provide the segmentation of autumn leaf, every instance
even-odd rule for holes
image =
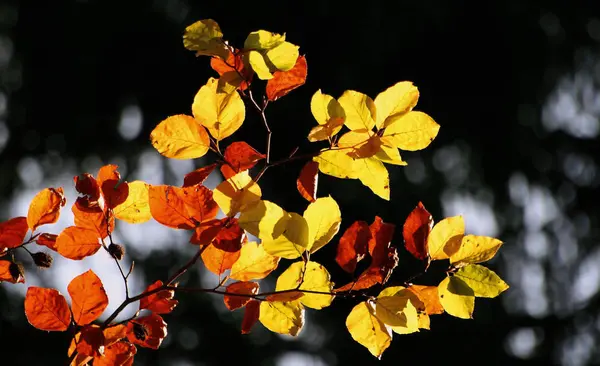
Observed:
[[[57,251],[56,242],[58,235],[54,234],[46,233],[41,233],[36,239],[36,244],[44,246],[55,251]]]
[[[16,217],[4,222],[0,223],[0,253],[6,249],[10,249],[18,247],[22,244],[29,229],[26,217]]]
[[[28,228],[33,232],[41,225],[54,223],[58,220],[61,208],[65,205],[66,201],[62,187],[57,188],[47,188],[39,192],[34,198],[30,204],[27,219]]]
[[[483,266],[475,264],[470,264],[459,269],[454,275],[454,277],[460,278],[465,284],[473,290],[474,296],[492,298],[496,297],[509,288],[509,286],[494,272]]]
[[[318,184],[318,163],[314,161],[308,161],[304,166],[301,171],[297,180],[297,187],[298,191],[301,195],[305,199],[310,202],[314,202],[317,198],[316,196]]]
[[[249,34],[244,43],[244,49],[249,50],[248,57],[249,62],[252,68],[260,79],[267,80],[273,78],[272,72],[278,71],[287,71],[293,68],[299,56],[298,47],[284,40],[286,36],[262,30],[258,30]]]
[[[64,257],[75,260],[79,260],[96,253],[101,247],[100,240],[96,231],[90,229],[74,226],[70,226],[63,230],[58,236],[56,240],[56,251]]]
[[[351,335],[354,340],[365,347],[376,357],[380,359],[382,354],[390,345],[392,337],[392,332],[390,327],[386,325],[374,315],[375,310],[370,302],[364,301],[354,307],[346,319],[346,326]]]
[[[309,204],[303,215],[308,225],[308,244],[306,249],[312,253],[316,252],[325,245],[330,242],[332,238],[336,235],[339,230],[341,222],[341,213],[337,202],[331,196],[319,198]]]
[[[303,328],[304,322],[304,307],[297,301],[282,302],[274,301],[262,301],[260,304],[260,310],[259,321],[268,329],[273,332],[283,334],[288,334],[293,336],[297,336]]]
[[[71,312],[64,296],[54,289],[49,289],[32,286],[27,289],[24,306],[26,317],[31,325],[41,330],[50,331],[64,331],[68,329],[71,321]]]
[[[403,235],[406,249],[416,258],[422,260],[426,260],[428,256],[427,239],[433,226],[433,220],[432,216],[425,208],[421,202],[419,202],[418,206],[410,213],[405,222],[403,228]]]
[[[223,34],[217,22],[211,19],[203,19],[192,24],[186,27],[183,39],[183,43],[185,48],[192,51],[196,51],[197,56],[203,55],[216,56],[226,59],[228,54],[228,50],[225,43],[222,38]]]
[[[97,357],[101,356],[104,352],[105,337],[103,331],[99,326],[95,325],[87,325],[82,327],[79,335],[79,341],[77,342],[76,349],[78,354],[90,357]]]
[[[246,39],[244,43],[244,48],[246,49],[267,50],[275,47],[281,44],[285,41],[285,34],[283,35],[263,30],[259,30],[250,33]]]
[[[209,137],[205,128],[201,125],[191,116],[180,114],[171,116],[159,123],[150,135],[151,143],[160,154],[168,158],[181,159],[192,159],[202,157],[208,152],[210,144]]]
[[[246,237],[244,230],[240,226],[237,219],[223,218],[224,225],[210,245],[202,252],[201,256],[206,267],[212,272],[219,275],[232,267],[235,262],[240,258],[240,251],[242,244]]]
[[[208,177],[217,166],[214,162],[213,164],[207,165],[185,175],[184,180],[183,187],[187,187],[192,186],[199,184],[203,184]]]
[[[100,169],[97,176],[97,182],[101,190],[105,205],[105,208],[112,209],[118,205],[126,201],[129,194],[129,187],[127,182],[121,181],[120,173],[117,170],[118,166],[110,164],[102,167]]]
[[[147,309],[157,314],[164,314],[172,312],[177,305],[179,301],[173,299],[174,295],[174,290],[163,290],[142,298],[140,301],[139,309]],[[148,287],[143,293],[150,292],[163,286],[163,281],[158,280]]]
[[[269,101],[274,101],[286,95],[293,90],[304,84],[307,77],[307,65],[305,56],[299,56],[293,68],[287,71],[275,71],[272,78],[267,83],[266,90],[266,94]]]
[[[262,193],[260,187],[250,176],[247,169],[224,181],[217,186],[214,191],[214,199],[225,214],[230,217],[234,216],[245,208],[260,200]]]
[[[127,327],[127,339],[131,342],[140,346],[157,350],[167,335],[167,325],[161,316],[155,313],[151,313],[150,315],[135,319],[129,321]]]
[[[413,111],[392,116],[387,118],[385,122],[387,126],[383,134],[383,139],[391,146],[408,151],[416,151],[426,148],[433,140],[436,137],[440,127],[432,118],[423,112]]]
[[[23,269],[16,263],[6,260],[0,260],[0,282],[4,281],[9,282],[14,284],[19,283],[24,283],[25,279],[23,273]]]
[[[262,244],[266,252],[274,256],[290,259],[295,259],[299,257],[305,252],[308,245],[309,231],[308,224],[305,218],[296,213],[290,213],[285,224],[285,228],[282,234],[271,240],[265,239],[262,240]]]
[[[394,121],[394,119],[389,117],[395,117],[409,112],[414,108],[418,101],[419,96],[419,92],[416,86],[415,87],[411,81],[402,81],[404,82],[399,82],[377,95],[374,102],[375,103],[377,112],[376,125],[378,129],[384,128]]]
[[[74,181],[76,190],[80,195],[76,201],[82,206],[91,208],[92,207],[99,207],[100,205],[99,201],[101,196],[101,190],[96,179],[92,175],[88,173],[84,173],[74,177]]]
[[[218,89],[218,92],[232,92],[236,89],[245,90],[249,87],[253,74],[252,69],[248,67],[244,62],[243,53],[237,50],[234,50],[235,54],[228,50],[228,54],[226,59],[215,57],[211,58],[210,66],[220,75]]]
[[[251,168],[255,166],[257,162],[265,158],[265,155],[257,151],[244,141],[238,141],[230,144],[226,149],[224,155],[226,162],[220,168],[225,179],[228,179],[240,172]]]
[[[108,299],[102,283],[100,279],[92,270],[89,270],[74,278],[68,285],[68,291],[72,300],[72,311],[75,322],[80,325],[86,325],[97,319],[108,306]]]
[[[150,212],[155,220],[164,225],[173,228],[190,230],[195,228],[201,223],[212,219],[218,214],[218,208],[213,196],[213,192],[209,189],[200,185],[180,188],[180,187],[165,185],[149,186],[149,200]]]
[[[343,235],[340,239],[337,250],[336,261],[345,272],[354,273],[357,263],[362,260],[367,252],[368,244],[371,237],[369,226],[365,221],[355,221],[351,226],[347,228]]]
[[[114,229],[114,218],[112,215],[107,217],[108,213],[106,213],[98,206],[86,207],[78,202],[75,202],[72,207],[72,211],[74,215],[74,222],[76,227],[82,228],[94,231],[97,237],[103,239],[107,237]]]
[[[339,132],[344,124],[346,116],[344,110],[338,101],[330,95],[321,93],[321,90],[317,90],[311,99],[311,111],[315,119],[319,125],[313,128],[309,134],[308,139],[312,142],[326,140],[332,137]]]
[[[260,200],[249,206],[240,214],[239,220],[240,226],[253,235],[263,240],[272,240],[278,237],[285,231],[289,216],[287,212],[273,202],[265,200]]]
[[[224,296],[223,300],[227,308],[231,311],[235,310],[244,306],[252,299],[250,296],[240,296],[232,295],[230,294],[249,295],[256,295],[259,290],[259,284],[255,282],[234,282],[226,287],[226,291],[228,294]]]
[[[190,239],[190,243],[203,246],[208,245],[213,241],[223,227],[226,221],[219,219],[214,219],[203,222],[199,225],[195,230],[191,238]]]
[[[390,200],[389,174],[383,163],[378,159],[374,157],[369,158],[355,159],[354,162],[353,169],[357,177],[361,182],[364,185],[371,189],[373,193],[385,200]]]
[[[345,125],[351,130],[364,130],[371,131],[375,125],[376,109],[374,101],[366,95],[356,91],[346,90],[338,100],[344,111],[346,116]]]
[[[381,138],[372,131],[362,129],[360,130],[353,130],[346,133],[340,137],[337,144],[341,148],[348,149],[348,155],[355,159],[369,158],[377,154],[381,147],[382,143]]]
[[[454,216],[439,221],[433,228],[427,238],[427,246],[429,254],[432,260],[438,260],[447,259],[457,251],[461,243],[465,230],[464,220],[462,216]]]
[[[149,189],[150,185],[142,181],[134,181],[128,184],[128,195],[126,200],[122,203],[116,206],[113,211],[115,217],[126,222],[134,224],[146,222],[152,218],[149,202]]]
[[[264,278],[277,268],[280,258],[272,255],[266,252],[263,245],[260,245],[255,242],[250,242],[242,246],[238,260],[231,266],[230,278],[241,281],[255,280]]]
[[[438,286],[439,299],[445,311],[449,314],[458,318],[469,319],[471,318],[474,310],[474,303],[475,299],[474,292],[463,280],[455,276],[450,277],[446,277]]]
[[[392,326],[392,330],[396,327],[405,328],[410,331],[402,331],[402,333],[407,333],[413,331],[418,331],[418,316],[416,308],[412,303],[410,297],[399,294],[392,296],[388,296],[378,297],[375,302],[376,310],[375,311],[377,318],[387,325]]]
[[[299,288],[300,291],[307,290],[304,294],[298,301],[305,306],[315,309],[321,309],[329,306],[333,300],[335,296],[331,295],[334,285],[331,281],[331,276],[325,267],[318,263],[311,261],[306,262],[300,261],[292,264],[278,277],[276,285],[276,291],[283,291]],[[322,292],[326,294],[311,293],[310,291],[318,292]]]
[[[494,257],[503,242],[495,238],[483,236],[467,235],[462,238],[460,246],[456,252],[450,256],[450,261],[454,267],[459,267],[468,264],[472,264],[487,261]]]
[[[244,316],[242,321],[241,334],[249,334],[251,330],[255,323],[259,320],[260,312],[260,302],[256,300],[250,300],[245,307],[245,311]]]
[[[425,311],[428,315],[439,314],[443,313],[444,309],[439,300],[438,292],[438,288],[435,286],[412,285],[407,289],[415,294],[424,305]]]
[[[120,341],[110,345],[106,347],[104,351],[104,355],[99,357],[94,358],[94,366],[129,366],[133,364],[134,357],[137,352],[137,348],[132,344],[126,341]]]

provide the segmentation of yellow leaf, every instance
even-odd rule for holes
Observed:
[[[245,105],[238,92],[226,93],[217,91],[218,85],[218,80],[214,78],[210,78],[206,85],[202,86],[196,95],[192,107],[192,111],[194,116],[203,126],[207,128],[213,137],[219,141],[231,135],[241,127],[245,117]]]
[[[461,268],[456,272],[454,276],[459,278],[472,289],[476,297],[483,297],[492,298],[496,297],[509,288],[509,286],[494,272],[483,266],[475,264],[471,264]]]
[[[401,286],[391,286],[393,287],[388,287],[384,289],[379,293],[378,298],[382,297],[393,296],[397,294],[397,293],[406,289],[405,287]]]
[[[438,260],[447,259],[457,251],[459,247],[465,231],[465,224],[462,216],[455,216],[453,217],[445,218],[434,226],[429,235],[427,241],[428,252],[432,260]]]
[[[355,170],[354,163],[354,159],[347,155],[348,149],[334,149],[332,150],[324,150],[317,156],[312,159],[319,163],[319,170],[325,174],[344,179],[346,178],[351,179],[355,179],[359,177]]]
[[[278,71],[288,71],[294,67],[299,56],[299,50],[298,46],[288,42],[284,42],[267,51],[264,55],[266,64],[268,65],[271,72]]]
[[[395,165],[406,166],[407,162],[403,161],[400,155],[399,150],[395,147],[391,147],[384,145],[386,144],[381,144],[380,148],[375,155],[375,157],[384,163],[392,164]]]
[[[295,259],[301,256],[307,248],[309,231],[308,224],[305,218],[296,213],[290,213],[283,234],[271,240],[263,240],[263,246],[268,253],[275,256],[290,259]]]
[[[376,310],[375,315],[384,323],[393,327],[399,327],[418,330],[418,319],[416,307],[411,302],[409,296],[398,295],[390,296],[378,297],[376,301]]]
[[[495,238],[485,236],[467,235],[462,238],[459,249],[455,253],[450,256],[450,262],[456,267],[471,263],[478,263],[487,261],[494,257],[503,242]]]
[[[239,258],[233,265],[230,272],[230,278],[240,281],[247,281],[260,279],[264,278],[277,268],[280,259],[266,252],[263,246],[258,244],[255,242],[250,242],[242,246]]]
[[[231,177],[217,186],[213,192],[213,198],[217,203],[221,209],[228,217],[232,217],[245,208],[260,200],[262,193],[260,188],[256,182],[251,178],[247,169]]]
[[[287,221],[289,217],[288,213],[276,204],[266,200],[260,200],[243,210],[239,218],[239,225],[245,230],[257,237],[263,240],[271,240],[281,235],[285,230]]]
[[[372,130],[375,125],[376,111],[375,104],[371,98],[366,95],[356,91],[349,90],[344,92],[342,96],[338,100],[346,115],[345,125],[351,130]]]
[[[279,276],[276,283],[276,291],[280,291],[292,289],[296,289],[301,282],[300,290],[305,290],[323,292],[332,292],[334,285],[330,279],[330,275],[326,268],[318,263],[310,261],[306,263],[306,269],[302,260],[294,263]],[[321,309],[329,306],[334,299],[334,295],[330,295],[310,293],[305,292],[303,296],[298,300],[305,306],[315,309]]]
[[[345,119],[345,114],[344,110],[338,101],[331,96],[330,95],[321,93],[320,88],[313,96],[311,99],[311,111],[314,117],[319,125],[324,125],[328,123],[333,119],[342,119],[342,126]]]
[[[275,47],[279,45],[285,41],[285,34],[282,35],[275,33],[263,30],[259,30],[250,33],[246,39],[244,43],[244,49],[264,50],[268,50]]]
[[[349,148],[351,149],[348,155],[355,159],[371,157],[377,153],[382,145],[380,137],[374,134],[371,130],[353,130],[342,135],[338,141],[338,146],[342,148]]]
[[[375,103],[377,111],[377,119],[376,124],[378,129],[385,128],[390,122],[386,123],[386,118],[411,111],[417,103],[419,96],[419,90],[409,81],[405,81],[403,82],[399,82],[379,94],[375,99]]]
[[[354,169],[358,177],[362,184],[370,188],[375,194],[384,199],[389,201],[390,197],[389,175],[387,170],[381,161],[373,157],[369,158],[357,159],[354,162]]]
[[[183,38],[184,47],[189,50],[196,51],[196,55],[202,55],[217,56],[226,60],[229,52],[223,40],[222,41],[223,34],[218,24],[213,19],[205,19],[194,23],[186,28]]]
[[[262,80],[268,80],[273,78],[273,75],[271,73],[264,57],[260,52],[256,51],[250,51],[248,55],[248,61],[252,68],[256,73],[258,77]]]
[[[304,308],[297,299],[296,301],[284,302],[274,301],[276,302],[262,301],[260,305],[260,311],[259,320],[266,328],[273,332],[295,336],[299,334],[304,324]]]
[[[386,325],[374,315],[374,311],[372,305],[366,301],[360,303],[353,308],[346,320],[346,325],[353,339],[365,347],[376,357],[380,359],[382,354],[390,345],[392,337],[392,333],[390,327]]]
[[[128,184],[129,193],[126,200],[122,203],[116,206],[113,210],[116,218],[133,224],[146,222],[152,218],[149,203],[149,185],[142,181],[135,181]]]
[[[473,290],[463,281],[461,279],[454,276],[455,277],[446,277],[438,286],[438,291],[440,302],[448,314],[459,318],[468,319],[472,318],[475,298]]]
[[[385,122],[387,125],[384,132],[384,140],[388,145],[392,145],[402,150],[415,151],[426,148],[433,140],[436,137],[440,127],[432,118],[423,112],[412,111],[407,113],[391,116]]]
[[[330,241],[338,232],[341,222],[341,213],[338,205],[332,196],[318,198],[309,204],[303,215],[308,225],[308,241],[307,250],[314,253]]]
[[[311,142],[321,141],[326,140],[335,135],[340,131],[344,123],[344,119],[340,118],[331,118],[327,124],[323,125],[319,125],[311,129],[308,136],[308,140]]]
[[[190,159],[202,157],[208,152],[210,144],[208,134],[203,126],[200,125],[193,117],[185,115],[175,115],[169,117],[161,122],[156,127],[151,133],[150,137],[152,144],[160,154],[168,158],[181,159]]]

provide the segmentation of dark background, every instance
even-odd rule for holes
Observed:
[[[91,154],[104,163],[126,162],[129,173],[139,167],[141,153],[150,147],[148,135],[158,122],[172,114],[189,113],[193,96],[213,73],[206,58],[198,58],[182,47],[183,28],[199,19],[214,18],[232,44],[241,46],[248,32],[261,29],[282,33],[307,56],[309,77],[306,85],[268,107],[267,113],[274,133],[273,157],[284,157],[298,145],[302,153],[318,149],[305,139],[314,122],[309,109],[310,96],[318,89],[337,97],[350,88],[373,96],[398,81],[411,79],[422,93],[416,109],[429,113],[441,126],[439,135],[427,150],[402,154],[409,164],[406,168],[390,166],[392,201],[384,202],[359,183],[321,176],[319,195],[332,194],[343,210],[342,231],[356,219],[371,221],[376,214],[400,227],[418,201],[422,201],[437,220],[453,214],[465,214],[468,231],[501,238],[507,244],[489,265],[511,284],[511,289],[496,300],[477,299],[474,320],[464,321],[445,315],[432,318],[432,330],[397,337],[379,362],[351,338],[343,322],[355,302],[340,300],[320,312],[308,310],[306,334],[297,341],[271,334],[258,324],[251,336],[239,336],[240,316],[221,313],[209,295],[180,296],[181,304],[167,317],[169,336],[159,351],[139,350],[136,365],[215,365],[239,363],[274,365],[416,364],[580,365],[600,363],[598,347],[600,263],[598,218],[598,139],[600,108],[600,12],[596,1],[446,1],[442,0],[338,2],[324,0],[243,2],[175,0],[85,1],[1,1],[0,8],[0,220],[9,219],[12,196],[26,185],[23,159],[38,161],[45,177],[53,178],[71,161],[79,174]],[[22,315],[22,299],[0,285],[0,356],[4,365],[64,364],[67,344],[67,335],[34,330]],[[293,188],[301,163],[271,169],[260,182],[265,196],[290,211],[303,211],[305,204]],[[149,281],[163,278],[186,258],[176,249],[143,253],[133,247],[127,252]],[[143,112],[143,128],[134,140],[126,141],[117,129],[123,109],[134,104]],[[250,107],[243,128],[227,141],[244,140],[262,151],[266,134]],[[350,280],[332,262],[335,245],[330,244],[315,258],[329,268],[337,284]],[[418,263],[402,251],[401,263],[391,281],[400,282],[419,270]],[[435,284],[442,278],[434,273],[420,283]],[[174,184],[182,179],[165,173],[165,182]],[[199,279],[193,274],[185,280],[192,284]],[[401,230],[397,230],[396,243],[401,246]],[[184,239],[177,246],[189,248]]]

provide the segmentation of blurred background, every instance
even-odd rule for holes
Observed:
[[[41,188],[64,186],[68,202],[53,233],[73,223],[70,208],[75,199],[72,177],[85,171],[94,175],[102,164],[116,163],[125,179],[180,185],[184,174],[212,160],[178,161],[162,158],[149,144],[149,132],[168,115],[190,113],[193,96],[213,73],[208,58],[197,58],[181,44],[184,27],[204,17],[216,19],[231,44],[241,46],[247,34],[260,28],[284,34],[308,59],[308,83],[267,108],[274,135],[273,157],[284,157],[297,147],[304,153],[320,148],[305,139],[314,122],[309,109],[310,96],[318,89],[337,97],[350,88],[373,96],[400,80],[413,80],[422,94],[416,109],[427,112],[442,126],[437,139],[424,151],[403,153],[408,167],[390,167],[392,201],[382,201],[358,182],[320,176],[320,195],[332,194],[343,210],[342,231],[356,219],[372,221],[375,214],[397,225],[395,242],[402,247],[401,226],[409,213],[421,200],[437,221],[447,216],[464,214],[469,233],[499,237],[506,244],[490,264],[512,287],[498,299],[477,299],[474,320],[464,321],[445,315],[432,318],[432,330],[396,337],[379,362],[350,337],[344,320],[355,302],[342,300],[319,312],[308,310],[305,328],[297,338],[272,334],[258,323],[250,335],[240,336],[241,311],[227,312],[219,295],[179,295],[180,305],[167,317],[169,334],[159,351],[139,349],[135,365],[222,365],[243,362],[253,365],[444,364],[526,365],[600,365],[600,235],[598,210],[600,107],[600,8],[597,1],[509,0],[487,2],[430,0],[367,1],[361,4],[323,0],[246,2],[175,0],[59,0],[51,2],[1,0],[0,5],[0,221],[26,214],[29,202]],[[19,257],[26,266],[26,285],[0,284],[0,348],[3,365],[61,365],[66,361],[67,335],[38,331],[28,324],[23,311],[23,296],[28,285],[55,287],[65,294],[69,279],[91,268],[102,278],[110,297],[109,313],[123,301],[123,283],[106,252],[81,261],[56,258],[52,269],[41,271],[25,256]],[[164,279],[194,253],[188,233],[172,231],[152,222],[141,225],[118,224],[116,239],[126,247],[125,265],[137,262],[131,284],[135,294],[157,279]],[[294,188],[302,162],[270,169],[261,181],[265,199],[274,200],[289,211],[303,211],[306,204]],[[257,117],[249,107],[244,127],[228,141],[243,140],[264,151],[265,133]],[[326,266],[340,285],[350,280],[333,262],[336,244],[330,244],[314,258]],[[419,263],[401,249],[400,264],[391,281],[400,282],[419,270]],[[214,286],[216,279],[199,265],[182,279],[186,284]],[[437,285],[442,275],[433,273],[419,283]],[[215,173],[206,184],[213,189],[221,178]]]

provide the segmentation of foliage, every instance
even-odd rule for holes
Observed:
[[[27,246],[33,242],[72,260],[80,260],[104,248],[113,258],[125,284],[126,299],[102,322],[97,321],[109,303],[101,281],[91,270],[74,277],[68,287],[71,303],[55,289],[29,287],[25,300],[25,313],[31,325],[45,331],[70,331],[69,364],[131,365],[138,346],[157,350],[168,331],[163,316],[177,307],[176,292],[221,293],[228,310],[245,309],[241,332],[247,334],[257,321],[273,332],[296,336],[303,330],[306,308],[318,310],[330,306],[335,299],[360,300],[348,315],[346,325],[351,337],[379,358],[391,343],[393,333],[406,334],[430,328],[430,316],[444,313],[466,319],[473,317],[475,297],[496,297],[509,287],[497,274],[479,264],[493,258],[503,242],[491,237],[466,235],[462,216],[446,218],[436,223],[421,202],[407,217],[402,233],[406,250],[423,263],[424,270],[400,284],[387,283],[398,262],[399,245],[391,243],[396,227],[376,216],[370,224],[364,220],[352,223],[338,240],[336,262],[355,279],[349,283],[336,287],[328,270],[314,259],[317,252],[336,237],[341,226],[342,212],[334,197],[317,195],[319,173],[343,179],[357,179],[383,200],[391,199],[387,164],[404,166],[399,150],[414,151],[426,148],[437,135],[440,127],[427,113],[413,110],[419,98],[418,88],[406,80],[395,84],[373,98],[357,91],[347,90],[338,99],[316,90],[309,105],[317,124],[307,135],[309,141],[326,143],[313,153],[294,154],[275,161],[271,156],[271,132],[266,113],[267,107],[306,82],[307,60],[284,35],[261,30],[250,33],[240,50],[226,42],[217,23],[211,19],[195,22],[184,30],[184,46],[198,55],[208,55],[219,78],[210,78],[194,96],[190,114],[171,115],[158,124],[150,136],[151,143],[162,156],[175,159],[197,159],[210,152],[217,156],[217,162],[186,174],[181,187],[122,181],[117,165],[104,165],[95,177],[87,173],[74,177],[75,188],[80,195],[73,204],[74,224],[57,234],[39,229],[56,222],[66,202],[62,188],[46,188],[33,197],[26,217],[17,217],[0,224],[0,281],[25,283],[24,267],[13,255],[19,249],[28,252],[37,266],[45,269],[52,264],[52,255],[42,252],[32,253]],[[167,279],[152,282],[143,293],[131,297],[127,283],[134,266],[125,271],[120,262],[126,250],[111,239],[117,220],[138,224],[152,219],[172,229],[190,231],[190,243],[198,247],[196,254]],[[309,202],[303,213],[289,212],[276,203],[263,199],[259,181],[268,168],[301,159],[307,160],[297,179],[297,191]],[[264,154],[243,141],[230,142],[222,151],[222,142],[233,135],[244,123],[247,104],[258,112],[268,136]],[[222,278],[214,288],[179,287],[177,279],[201,260],[207,269]],[[432,261],[448,261],[446,276],[437,286],[416,285],[411,282],[427,272]],[[287,267],[277,278],[274,291],[261,291],[259,280],[267,277],[281,264]],[[114,321],[126,306],[138,300],[140,309],[132,318],[119,322]],[[212,191],[202,184],[218,167],[225,180]],[[266,80],[265,94],[260,101],[254,97],[255,79]],[[261,169],[251,173],[258,163]],[[220,210],[225,218],[216,218]]]

